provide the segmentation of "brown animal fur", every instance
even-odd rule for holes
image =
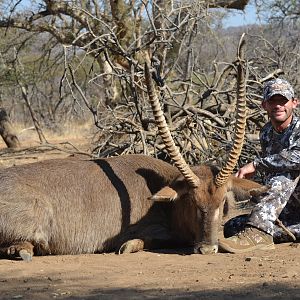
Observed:
[[[234,184],[236,188],[245,182],[241,180],[229,180],[228,184],[217,189],[214,184],[214,177],[217,172],[213,167],[201,166],[192,169],[202,182],[198,188],[191,188],[186,182],[175,167],[161,160],[142,155],[127,155],[113,158],[93,160],[66,159],[46,161],[3,169],[0,173],[0,252],[3,256],[20,256],[26,260],[30,260],[33,253],[40,255],[51,254],[73,254],[117,251],[120,247],[120,252],[133,252],[146,248],[150,249],[183,245],[194,245],[196,252],[202,251],[203,245],[213,246],[217,245],[217,223],[213,218],[215,212],[220,206],[228,189]],[[160,197],[158,193],[162,193],[167,185],[174,197]],[[153,202],[147,198],[151,197],[155,200],[163,198],[169,202]],[[256,184],[247,184],[242,189],[252,189]]]

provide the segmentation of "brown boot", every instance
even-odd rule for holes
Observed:
[[[219,240],[219,250],[224,252],[235,253],[242,253],[251,251],[256,250],[268,250],[275,249],[272,236],[254,227],[246,227],[244,231],[240,232],[233,236],[228,238],[223,238]]]

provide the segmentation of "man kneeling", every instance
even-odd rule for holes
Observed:
[[[260,133],[260,140],[262,151],[262,156],[255,158],[253,162],[249,163],[244,166],[237,172],[236,176],[240,178],[251,177],[257,170],[265,174],[264,183],[270,187],[268,191],[260,196],[257,203],[253,209],[249,216],[239,216],[230,220],[225,224],[224,231],[225,238],[219,240],[219,250],[232,253],[242,253],[258,249],[265,250],[274,249],[274,242],[278,243],[292,241],[291,237],[300,241],[300,186],[298,185],[300,170],[300,119],[293,114],[298,104],[298,100],[294,95],[294,91],[292,87],[286,80],[277,78],[269,81],[264,85],[262,106],[267,112],[270,120],[262,129]],[[283,226],[278,226],[278,224],[283,224]]]

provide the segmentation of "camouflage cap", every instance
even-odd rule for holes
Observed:
[[[294,96],[294,91],[292,87],[289,82],[283,79],[277,78],[266,82],[263,89],[263,101],[267,101],[274,95],[278,94],[283,96],[289,100],[290,100],[295,97]]]

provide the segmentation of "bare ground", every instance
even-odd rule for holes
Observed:
[[[173,251],[142,252],[131,254],[118,255],[112,254],[97,254],[91,255],[34,257],[32,262],[0,260],[0,299],[163,299],[246,299],[300,299],[300,247],[296,244],[286,244],[276,245],[276,249],[268,252],[260,251],[236,255],[220,253],[207,256],[196,254],[191,254],[191,249],[184,249]],[[5,156],[1,158],[2,167],[59,156],[59,152],[52,151],[42,155],[33,154],[15,158]]]
[[[299,281],[300,269],[300,256],[299,247],[293,247],[288,244],[280,244],[271,252],[255,252],[242,255],[220,254],[205,256],[197,254],[183,254],[184,252],[167,253],[163,251],[155,252],[142,252],[131,254],[118,255],[112,254],[99,254],[89,255],[34,257],[32,262],[0,260],[0,299],[139,299],[159,299],[163,298],[186,299],[192,298],[199,299],[300,299],[300,285]]]

